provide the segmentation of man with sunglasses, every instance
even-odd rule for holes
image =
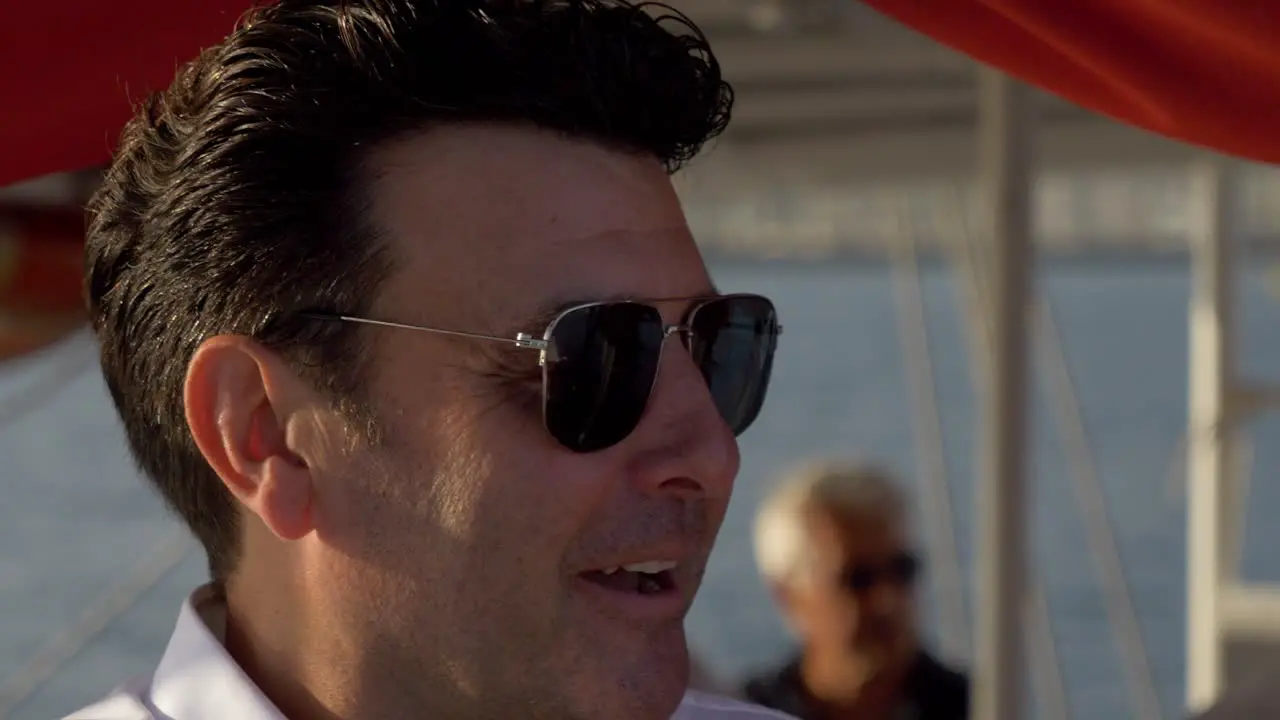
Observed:
[[[728,123],[732,95],[701,32],[669,8],[610,0],[283,0],[255,11],[228,38],[182,70],[170,88],[140,107],[90,208],[87,290],[104,373],[138,465],[205,547],[212,581],[188,598],[158,669],[73,717],[214,720],[765,718],[773,711],[687,692],[688,658],[683,625],[725,511],[739,462],[736,438],[761,410],[780,327],[767,298],[716,291],[668,178]]]
[[[919,646],[913,592],[920,565],[907,537],[905,499],[893,479],[876,468],[849,463],[819,463],[802,468],[787,479],[761,507],[756,522],[756,553],[761,572],[773,591],[786,622],[801,642],[801,654],[778,669],[748,681],[743,692],[749,700],[787,712],[804,720],[962,720],[968,717],[968,683],[964,676],[949,669]]]

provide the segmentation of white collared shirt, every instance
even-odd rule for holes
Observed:
[[[225,608],[211,586],[204,586],[193,593],[183,605],[173,634],[153,676],[127,682],[101,701],[68,716],[63,720],[287,720],[244,673],[224,648]],[[790,716],[730,699],[690,690],[684,697],[671,720],[788,720]]]

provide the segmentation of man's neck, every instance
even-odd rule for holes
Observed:
[[[348,624],[319,604],[306,602],[306,593],[260,593],[250,596],[238,595],[233,588],[227,591],[224,647],[236,664],[281,714],[290,720],[361,720],[365,718],[422,716],[442,719],[474,716],[440,702],[449,695],[443,678],[432,677],[432,669],[396,661],[379,650],[343,633]],[[434,699],[429,708],[423,701],[424,696]]]
[[[232,609],[228,608],[224,643],[228,653],[245,674],[284,716],[292,720],[343,720],[341,712],[333,706],[333,698],[320,698],[311,688],[315,679],[307,677],[310,663],[302,663],[299,642],[288,637],[289,629],[285,623],[264,622],[261,613],[236,613]],[[332,681],[320,681],[334,689]]]
[[[800,677],[807,694],[816,705],[821,717],[837,720],[850,720],[891,718],[894,710],[901,704],[906,667],[884,667],[844,654],[827,657],[816,653],[807,653],[800,662]]]

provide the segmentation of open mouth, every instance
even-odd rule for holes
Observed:
[[[673,571],[677,564],[670,561],[650,561],[582,573],[582,577],[588,581],[613,591],[641,595],[654,595],[675,592],[676,585]]]

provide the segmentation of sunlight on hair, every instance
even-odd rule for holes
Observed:
[[[891,474],[875,465],[852,460],[827,460],[808,463],[789,473],[760,506],[755,519],[754,540],[757,564],[763,579],[775,583],[796,581],[805,569],[809,542],[805,523],[806,515],[815,510],[825,510],[852,517],[862,517],[905,513],[906,500],[900,487]]]

